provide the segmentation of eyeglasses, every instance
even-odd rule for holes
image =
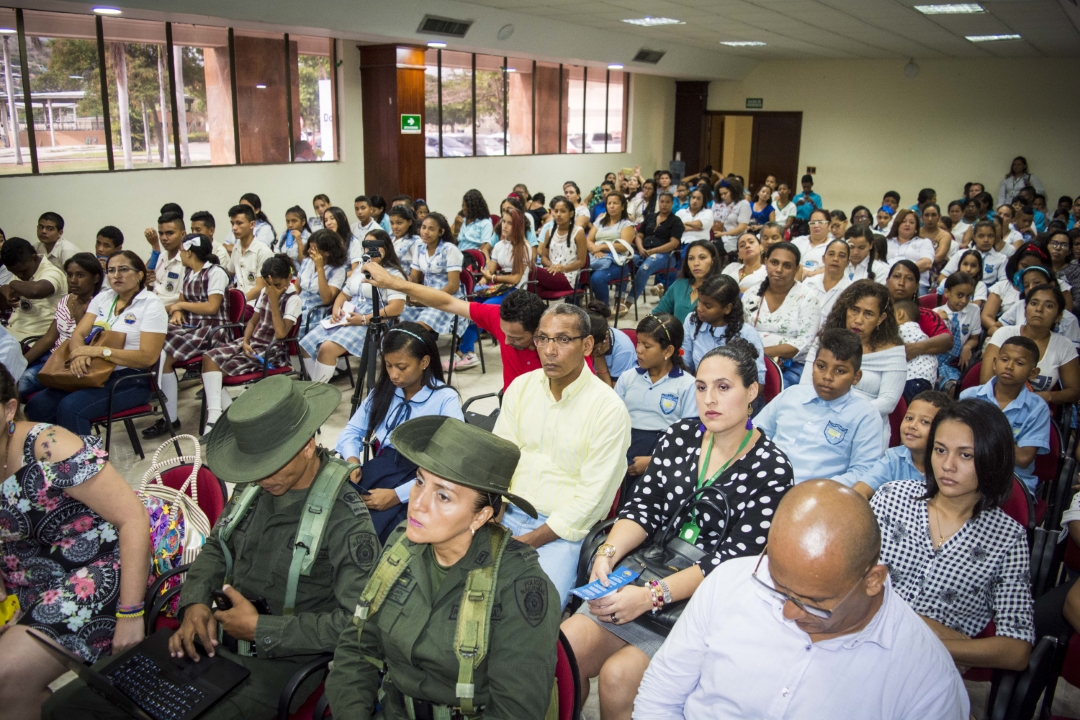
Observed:
[[[809,221],[808,224],[812,226],[828,225],[830,221],[817,220],[819,221]]]
[[[107,273],[109,275],[129,274],[135,270],[131,267],[127,266],[121,266],[119,267],[112,267],[108,268]]]
[[[856,583],[832,609],[828,610],[808,605],[786,593],[766,583],[757,576],[761,563],[766,553],[767,545],[760,555],[752,575],[752,579],[776,598],[785,602],[790,602],[806,613],[819,619],[828,620],[855,591],[872,568],[868,568]]]
[[[1071,245],[1067,242],[1050,242],[1047,246],[1051,249],[1057,249],[1061,250],[1064,249],[1068,249]]]
[[[556,343],[559,347],[567,347],[572,341],[582,339],[588,336],[566,336],[548,337],[540,335],[533,335],[533,343],[536,347],[541,348],[552,342]]]

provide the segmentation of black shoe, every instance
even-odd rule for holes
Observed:
[[[162,436],[169,432],[166,427],[164,419],[159,419],[155,424],[141,431],[142,437],[147,438],[154,438]],[[173,432],[180,429],[181,425],[180,421],[177,420],[172,423]]]

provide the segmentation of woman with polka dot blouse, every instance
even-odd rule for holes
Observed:
[[[728,558],[758,555],[765,546],[773,510],[793,483],[792,467],[783,452],[748,422],[752,403],[759,393],[755,347],[739,337],[707,353],[697,367],[696,400],[699,417],[675,422],[658,441],[651,461],[620,511],[617,521],[595,557],[590,580],[605,580],[622,559],[663,528],[687,496],[707,485],[723,492],[731,509],[730,520],[704,512],[699,515],[673,518],[684,540],[688,526],[693,526],[693,544],[706,553],[699,563],[665,578],[666,603],[689,599],[706,575]],[[598,676],[602,718],[630,718],[640,680],[665,637],[634,620],[654,608],[650,588],[631,586],[585,604],[561,626],[573,648],[586,694],[590,679]]]

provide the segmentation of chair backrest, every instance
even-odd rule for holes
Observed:
[[[960,389],[961,391],[981,384],[980,379],[982,361],[979,361],[969,368],[962,378],[960,385]]]
[[[617,516],[620,504],[622,488],[620,487],[617,491],[608,515],[607,514],[606,520],[614,520]]]
[[[482,251],[475,249],[463,250],[463,255],[465,259],[463,270],[468,269],[470,272],[477,273],[486,266],[487,260]]]
[[[557,648],[557,660],[555,672],[555,680],[557,688],[558,704],[558,720],[577,720],[580,716],[580,676],[575,657],[571,645],[565,636],[560,630]]]
[[[1001,510],[1022,525],[1025,529],[1029,529],[1032,515],[1033,499],[1028,491],[1014,474],[1010,494],[1005,503],[1001,505]]]
[[[460,275],[460,281],[463,287],[464,292],[466,296],[472,295],[475,287],[475,279],[471,272],[463,271]]]
[[[1057,423],[1052,420],[1049,435],[1049,452],[1044,455],[1036,455],[1034,463],[1034,472],[1040,483],[1047,483],[1052,484],[1058,477],[1064,455],[1061,440],[1061,435]]]
[[[783,378],[782,373],[778,365],[770,358],[765,356],[765,382],[763,390],[763,396],[766,404],[782,392],[783,388]]]
[[[890,447],[895,447],[901,445],[900,432],[900,427],[906,414],[907,408],[907,403],[903,397],[901,397],[893,411],[889,416],[890,434]]]
[[[636,330],[628,329],[618,329],[627,336],[636,347],[637,341],[637,335]],[[676,353],[678,350],[676,348]]]
[[[224,483],[211,471],[204,465],[200,469],[196,478],[199,508],[205,513],[211,525],[215,524],[221,514],[228,499],[228,494]],[[191,465],[183,465],[169,469],[162,473],[162,481],[168,488],[179,489],[190,475]]]
[[[937,293],[933,292],[925,295],[919,296],[918,303],[921,308],[930,309],[934,309],[940,306],[940,299]]]
[[[246,297],[243,292],[236,288],[228,288],[226,298],[228,323],[240,323],[242,322],[247,302]],[[242,336],[242,331],[238,336]]]

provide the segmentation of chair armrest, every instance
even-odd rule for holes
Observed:
[[[278,703],[278,720],[288,720],[290,708],[293,697],[302,683],[317,672],[326,672],[328,665],[333,659],[333,652],[320,655],[298,669],[289,679],[282,688]]]

